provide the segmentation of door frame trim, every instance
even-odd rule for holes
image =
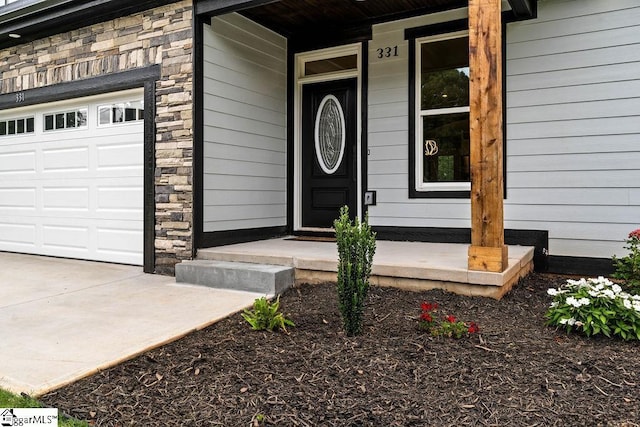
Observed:
[[[337,47],[333,47],[295,54],[294,59],[294,97],[293,166],[293,231],[325,231],[329,229],[302,227],[302,89],[305,84],[333,81],[356,78],[356,156],[357,160],[356,175],[356,195],[357,217],[361,219],[363,215],[362,208],[363,177],[362,144],[363,137],[362,133],[363,125],[362,109],[363,91],[363,43],[354,43]],[[354,54],[357,56],[357,70],[351,70],[304,76],[304,65],[308,62]]]

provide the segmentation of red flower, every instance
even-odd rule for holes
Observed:
[[[422,303],[421,306],[423,312],[428,312],[437,309],[437,303],[429,303],[425,301],[425,302]]]
[[[433,320],[432,316],[427,312],[424,313],[423,312],[420,318],[421,318],[421,320],[428,322],[432,322]]]
[[[633,230],[635,231],[630,232],[628,237],[631,238],[635,238],[633,237],[640,239],[640,229]]]
[[[479,332],[479,328],[475,322],[470,322],[469,326],[468,327],[468,333],[470,334]]]
[[[445,317],[445,320],[450,323],[455,323],[456,321],[456,317],[452,315],[449,315]]]

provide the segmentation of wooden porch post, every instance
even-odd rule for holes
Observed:
[[[471,244],[468,254],[468,266],[470,270],[501,272],[508,267],[508,255],[504,240],[503,203],[503,152],[502,93],[501,0],[469,0],[470,108],[471,217]]]

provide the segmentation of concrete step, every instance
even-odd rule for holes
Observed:
[[[176,265],[175,271],[176,283],[187,283],[207,286],[215,288],[230,289],[254,292],[270,295],[277,295],[294,284],[295,268],[275,265],[209,260],[193,260],[191,261],[184,261]]]

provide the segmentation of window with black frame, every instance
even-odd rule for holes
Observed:
[[[416,40],[416,110],[417,116],[415,149],[416,191],[468,191],[470,187],[469,102],[469,70],[468,37],[465,32],[425,38]]]

